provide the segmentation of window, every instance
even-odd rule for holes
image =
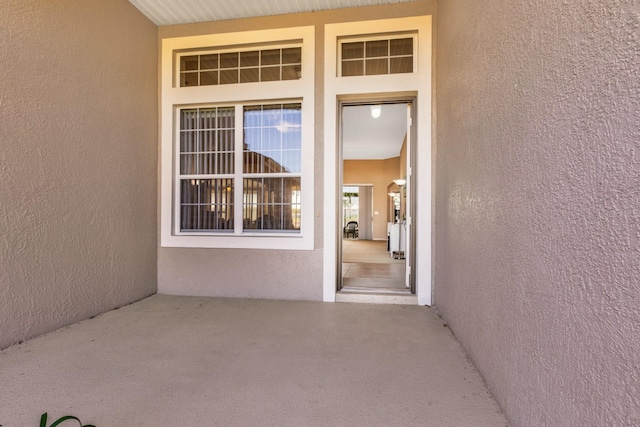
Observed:
[[[310,250],[314,248],[314,45],[314,28],[310,26],[162,39],[162,49],[160,221],[162,246],[182,247]]]
[[[408,73],[414,73],[414,36],[404,36],[395,37],[375,37],[367,39],[360,38],[356,40],[349,38],[340,40],[339,44],[340,48],[340,75],[344,77],[349,76],[357,76]]]
[[[301,47],[274,48],[259,50],[224,52],[213,51],[200,54],[185,54],[180,57],[180,87],[245,83],[290,80],[296,80],[301,78],[302,69],[301,56]]]
[[[180,231],[227,231],[233,229],[234,209],[233,186],[235,155],[235,109],[231,107],[214,107],[210,108],[188,108],[180,110],[180,154],[179,159]]]
[[[300,233],[302,151],[301,112],[301,103],[266,104],[180,109],[179,195],[180,201],[179,220],[181,232],[204,232],[241,233],[247,231]],[[234,208],[236,190],[242,194],[242,216],[237,218]],[[236,120],[236,107],[241,109],[243,116]],[[235,139],[236,134],[242,135],[242,139]]]

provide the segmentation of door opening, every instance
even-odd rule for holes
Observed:
[[[414,241],[412,234],[412,148],[411,109],[412,101],[398,100],[384,103],[362,102],[341,105],[340,136],[341,167],[339,173],[339,180],[342,184],[342,208],[339,213],[338,223],[342,225],[339,249],[337,290],[341,292],[365,292],[415,294],[412,257]]]

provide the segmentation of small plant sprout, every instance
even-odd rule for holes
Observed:
[[[80,427],[95,427],[94,425],[86,424],[88,425],[83,425],[80,420],[76,417],[68,415],[60,418],[55,421],[49,426],[47,424],[47,420],[48,414],[44,413],[41,417],[40,422],[40,427],[56,427],[60,426],[63,422],[68,421],[76,421]],[[71,426],[66,424],[64,427]]]

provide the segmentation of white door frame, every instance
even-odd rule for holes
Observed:
[[[415,276],[418,305],[432,305],[432,187],[431,100],[432,96],[431,83],[432,31],[431,16],[416,17],[325,25],[324,146],[324,167],[323,300],[329,302],[335,301],[338,276],[338,255],[339,215],[336,215],[342,184],[339,180],[339,130],[340,102],[345,100],[352,101],[359,99],[383,99],[396,100],[409,97],[414,99],[417,135],[414,170],[416,187],[415,196],[415,245],[416,254]],[[417,69],[409,74],[338,78],[337,73],[337,44],[339,37],[357,34],[370,34],[374,27],[377,33],[400,31],[413,31],[417,33]]]

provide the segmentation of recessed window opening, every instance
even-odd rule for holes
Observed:
[[[213,49],[209,51],[193,53],[185,53],[178,56],[179,70],[179,87],[185,87],[260,82],[295,80],[300,79],[302,74],[302,46],[270,46],[267,48],[261,49],[225,51]]]
[[[302,106],[299,102],[238,105],[234,106],[188,107],[179,109],[179,173],[177,189],[180,202],[179,216],[180,232],[251,233],[276,232],[299,233],[301,224],[302,134]],[[241,195],[241,218],[236,213],[236,191]]]
[[[415,35],[408,35],[404,34],[391,37],[382,35],[355,39],[351,37],[339,40],[339,75],[343,77],[409,73],[414,73],[414,53]]]

